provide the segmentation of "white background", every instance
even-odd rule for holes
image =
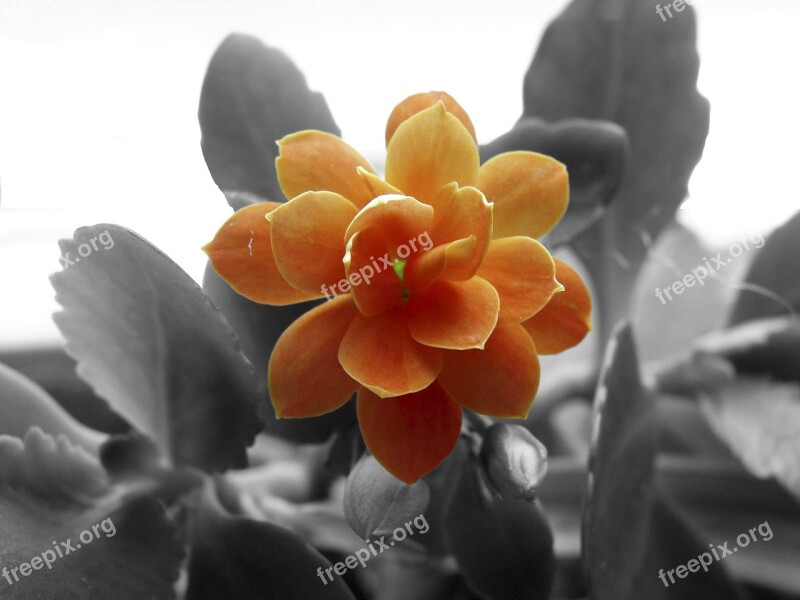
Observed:
[[[200,152],[197,104],[205,67],[218,44],[230,32],[248,33],[287,52],[307,76],[311,88],[324,92],[345,139],[378,164],[382,162],[384,121],[395,104],[411,92],[446,89],[469,111],[482,143],[508,130],[522,113],[521,84],[544,26],[566,6],[567,0],[452,1],[412,0],[380,4],[374,0],[286,1],[0,0],[0,346],[45,343],[58,335],[49,315],[57,308],[47,275],[59,268],[56,241],[82,225],[115,221],[137,231],[162,249],[199,280],[206,260],[200,251],[230,211],[210,177]],[[775,227],[800,207],[796,172],[800,163],[800,37],[796,36],[800,7],[796,0],[696,0],[701,60],[700,89],[712,102],[711,128],[704,157],[690,183],[690,194],[680,219],[718,246]]]

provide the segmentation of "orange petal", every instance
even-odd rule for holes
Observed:
[[[477,139],[474,127],[467,113],[455,99],[445,92],[439,91],[420,93],[408,97],[396,106],[391,113],[387,123],[385,138],[387,147],[398,126],[412,116],[423,110],[432,106],[441,101],[449,113],[459,119],[477,143]]]
[[[286,136],[278,142],[280,154],[276,161],[278,180],[285,195],[290,199],[309,191],[330,191],[340,194],[355,204],[357,208],[363,207],[375,196],[369,186],[357,172],[359,168],[371,173],[375,172],[367,160],[337,136],[320,131],[306,130]]]
[[[477,238],[472,236],[434,247],[430,251],[418,253],[409,259],[405,269],[405,284],[411,294],[423,292],[438,278],[450,278],[446,275],[469,273],[475,260],[475,256],[479,254],[477,247]],[[469,277],[453,277],[453,279],[466,279]]]
[[[300,290],[321,294],[323,286],[332,285],[344,278],[344,267],[342,262],[345,252],[344,233],[357,212],[355,206],[341,195],[331,192],[307,192],[282,205],[267,216],[271,225],[273,254],[280,273],[289,284]]]
[[[476,143],[462,123],[447,111],[443,102],[438,102],[433,106],[421,111],[401,123],[388,144],[386,163],[386,181],[411,196],[421,201],[429,203],[443,185],[455,182],[460,186],[472,185],[477,181],[479,165],[478,149]]]
[[[381,397],[397,396],[422,390],[434,381],[442,366],[442,350],[425,346],[415,341],[409,333],[403,314],[400,309],[396,309],[368,319],[359,314],[348,329],[339,350],[339,359],[346,372],[360,383]]]
[[[395,272],[382,236],[373,227],[355,233],[348,244],[344,262],[351,293],[361,314],[368,317],[380,314],[402,303],[404,298],[403,283]]]
[[[357,169],[359,175],[369,187],[373,195],[373,199],[379,196],[389,194],[402,195],[402,192],[375,174],[362,168]]]
[[[453,184],[441,187],[433,200],[434,218],[432,236],[437,245],[471,237],[475,237],[472,254],[466,253],[467,246],[463,245],[453,247],[449,252],[447,265],[442,277],[447,279],[458,280],[469,279],[475,274],[485,255],[492,235],[493,207],[479,190],[473,187],[456,188]]]
[[[217,273],[236,291],[254,302],[281,305],[290,304],[318,297],[318,292],[311,293],[298,290],[289,285],[283,278],[278,269],[272,251],[270,225],[264,215],[282,205],[277,202],[264,202],[242,208],[232,215],[223,225],[210,243],[203,247]]]
[[[534,340],[538,353],[543,354],[555,354],[577,345],[591,329],[591,316],[592,301],[587,287],[574,269],[559,259],[555,259],[557,279],[563,284],[565,291],[555,295],[543,309],[522,324]]]
[[[495,206],[493,237],[498,238],[521,235],[539,238],[553,228],[566,212],[569,195],[568,174],[563,164],[547,156],[527,151],[516,151],[501,154],[487,161],[480,169],[477,186]]]
[[[553,258],[542,244],[530,237],[517,236],[493,241],[478,271],[478,275],[488,280],[497,291],[500,297],[500,312],[499,321],[503,323],[524,321],[544,308],[554,295],[565,288],[556,280],[556,268]]]
[[[425,345],[441,348],[459,350],[474,348],[482,348],[496,326],[500,303],[499,297],[493,286],[478,276],[469,280],[460,282],[437,280],[423,294],[412,294],[406,309],[408,320],[408,329],[414,339]]]
[[[538,388],[540,372],[536,350],[530,337],[520,324],[512,324],[497,327],[482,350],[449,351],[445,353],[444,366],[437,380],[452,398],[473,411],[502,418],[526,418]]]
[[[423,246],[433,245],[428,234],[433,220],[433,208],[408,196],[384,195],[375,199],[362,209],[352,221],[344,234],[344,239],[348,241],[358,232],[367,229],[374,229],[381,234],[392,260],[397,257],[408,258],[411,254],[424,250]],[[409,252],[405,257],[398,253],[399,246],[406,246]]]
[[[271,400],[278,418],[292,418],[317,416],[337,409],[349,399],[358,387],[357,383],[346,374],[338,359],[339,346],[347,329],[358,313],[352,299],[348,294],[316,307],[296,320],[279,338],[271,356],[269,366],[269,384]]]
[[[449,398],[439,385],[434,383],[425,389],[415,393],[392,398],[381,398],[362,388],[358,393],[357,408],[359,423],[365,443],[380,464],[397,478],[409,484],[435,469],[454,447],[460,434],[462,414],[461,406]]]

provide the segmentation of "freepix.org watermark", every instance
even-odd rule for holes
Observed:
[[[673,8],[677,12],[683,12],[687,5],[693,5],[695,0],[674,0],[673,2],[669,3],[662,7],[661,4],[657,4],[655,8],[656,12],[661,18],[663,22],[666,22],[669,17],[670,20],[674,16],[672,12]]]
[[[65,270],[74,265],[80,262],[81,258],[85,258],[91,255],[92,253],[101,249],[107,250],[113,248],[115,243],[107,229],[97,236],[93,237],[87,242],[81,243],[77,248],[78,255],[72,259],[69,252],[66,253],[59,259]]]
[[[430,527],[424,515],[421,514],[392,531],[392,540],[386,543],[384,535],[374,541],[366,540],[367,546],[359,549],[352,555],[348,555],[343,562],[338,562],[323,571],[322,567],[318,567],[317,574],[325,585],[333,581],[333,572],[340,576],[345,574],[348,569],[352,570],[359,565],[363,568],[369,559],[380,554],[404,540],[409,536],[413,536],[415,532],[412,527],[412,523],[419,534],[426,534]]]
[[[363,283],[370,285],[371,279],[386,269],[395,269],[396,261],[391,260],[388,252],[376,260],[374,256],[370,256],[371,264],[364,265],[356,271],[351,272],[347,279],[342,279],[337,283],[330,286],[322,285],[321,291],[329,301],[341,294],[349,292],[351,288]],[[396,249],[398,261],[404,261],[414,252],[431,250],[433,243],[428,232],[424,231]]]
[[[20,582],[20,576],[27,577],[35,571],[41,570],[45,566],[51,571],[53,563],[101,537],[100,533],[104,532],[106,538],[113,537],[116,533],[116,528],[110,517],[81,532],[79,536],[79,541],[73,545],[72,538],[60,542],[52,541],[54,549],[49,549],[34,557],[28,562],[24,562],[17,567],[10,568],[3,566],[2,575],[10,585]]]
[[[698,572],[701,568],[706,572],[714,560],[719,561],[743,548],[747,547],[752,542],[758,542],[756,531],[761,535],[761,541],[769,541],[774,537],[769,523],[766,521],[737,536],[737,546],[729,549],[727,540],[722,545],[708,544],[712,551],[702,553],[695,559],[690,559],[686,565],[682,564],[665,572],[664,569],[660,569],[658,576],[666,587],[677,582],[674,580],[673,573],[682,579],[687,577],[689,573]],[[668,577],[671,583],[666,582]]]
[[[723,258],[721,252],[710,259],[703,257],[704,264],[697,267],[680,279],[663,289],[655,287],[655,295],[664,305],[674,299],[672,294],[681,295],[687,290],[697,284],[701,286],[705,285],[705,279],[716,276],[716,271],[720,270],[742,255],[745,250],[751,250],[751,243],[757,248],[762,248],[765,244],[765,238],[759,233],[749,238],[733,244],[729,249],[727,258]]]

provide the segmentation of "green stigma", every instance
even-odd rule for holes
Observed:
[[[393,267],[394,271],[401,282],[404,282],[404,271],[407,261],[395,258],[393,262]],[[406,301],[410,297],[410,293],[408,289],[403,284],[403,300]]]
[[[394,259],[393,263],[393,267],[396,274],[398,278],[402,281],[404,281],[404,269],[407,261],[399,259]]]

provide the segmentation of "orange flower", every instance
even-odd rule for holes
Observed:
[[[278,177],[289,202],[253,204],[234,213],[205,248],[215,269],[236,291],[259,303],[288,304],[325,296],[332,300],[311,310],[291,325],[277,342],[269,364],[270,395],[278,417],[314,417],[340,408],[356,391],[358,417],[365,442],[380,464],[408,484],[434,469],[452,449],[461,430],[462,407],[497,417],[526,418],[540,382],[537,353],[557,353],[579,342],[589,329],[590,296],[576,272],[553,257],[535,238],[548,232],[564,214],[569,196],[566,167],[551,158],[531,152],[508,152],[480,165],[473,126],[464,110],[448,95],[440,92],[411,95],[393,110],[387,126],[386,175],[382,180],[362,156],[336,136],[318,131],[302,131],[279,140]]]

